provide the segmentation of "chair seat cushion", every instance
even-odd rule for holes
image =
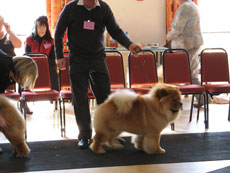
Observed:
[[[22,93],[22,99],[23,97],[25,101],[37,101],[52,100],[58,100],[59,98],[59,92],[55,90],[50,90],[46,91],[34,91],[36,92],[24,91]]]
[[[15,100],[19,100],[20,98],[20,94],[17,92],[5,92],[7,93],[3,93],[3,95],[11,99]]]
[[[72,99],[72,91],[70,90],[61,90],[60,93],[60,97],[64,99]]]
[[[205,85],[204,85],[206,89],[209,93],[230,93],[230,84],[218,84],[214,85],[209,84]]]
[[[95,97],[93,92],[92,89],[88,89],[88,98],[90,99],[94,99]]]
[[[146,94],[152,89],[147,87],[143,87],[141,88],[132,88],[133,91],[139,94]]]
[[[129,88],[111,88],[110,92],[111,90],[111,94],[112,93],[118,90],[125,90],[123,89],[129,90],[133,90]]]
[[[179,89],[183,95],[188,94],[201,94],[205,92],[205,87],[200,85],[192,84],[190,85],[179,85],[178,87]]]

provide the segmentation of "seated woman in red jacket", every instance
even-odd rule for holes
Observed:
[[[57,67],[55,61],[54,46],[54,42],[52,37],[51,36],[48,24],[48,18],[45,16],[40,16],[35,22],[34,30],[30,36],[26,39],[25,44],[25,51],[26,53],[35,52],[44,53],[48,56],[49,60],[50,69],[51,85],[52,89],[57,90],[59,90],[58,83]]]

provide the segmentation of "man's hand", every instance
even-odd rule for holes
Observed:
[[[56,62],[57,66],[59,70],[65,70],[66,68],[66,63],[65,58],[61,58],[63,59],[57,59]]]
[[[141,47],[139,45],[132,43],[129,47],[129,51],[135,55],[139,55],[137,54],[142,51]]]

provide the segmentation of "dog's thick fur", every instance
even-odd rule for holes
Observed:
[[[116,139],[120,133],[124,131],[138,135],[134,141],[135,147],[144,151],[149,154],[162,154],[166,151],[160,147],[160,138],[161,132],[169,123],[173,121],[177,118],[182,107],[181,98],[181,94],[177,87],[173,85],[163,84],[157,84],[147,95],[139,95],[131,91],[127,90],[120,90],[110,95],[108,99],[104,103],[100,105],[96,108],[93,123],[94,128],[96,133],[93,138],[93,142],[90,146],[91,150],[98,154],[106,152],[103,148],[103,144],[106,144],[111,147],[117,148],[122,147]]]
[[[12,145],[13,149],[13,153],[14,153],[16,157],[25,157],[29,152],[30,154],[30,150],[28,146],[25,141],[25,122],[20,113],[12,103],[10,103],[10,100],[4,96],[0,94],[0,113],[1,115],[5,120],[8,124],[9,127],[6,129],[0,129]]]

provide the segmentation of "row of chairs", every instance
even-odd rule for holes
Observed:
[[[204,111],[205,127],[208,128],[208,110],[208,99],[207,95],[213,94],[226,93],[230,93],[230,84],[221,84],[225,82],[229,83],[229,78],[228,59],[226,51],[223,49],[206,49],[201,52],[201,73],[202,85],[196,85],[191,83],[191,73],[188,53],[182,49],[168,49],[163,54],[163,82],[177,85],[183,95],[192,95],[190,114],[190,122],[192,118],[194,95],[198,94],[204,97],[205,102],[204,107]],[[106,52],[106,61],[109,71],[111,83],[111,93],[118,89],[128,88],[133,90],[138,93],[143,94],[147,93],[158,81],[156,60],[154,52],[147,50],[143,50],[138,57],[131,54],[128,57],[128,85],[126,85],[122,53],[115,51]],[[69,73],[68,62],[66,65],[66,69],[59,72],[60,91],[51,90],[50,76],[49,67],[48,59],[46,55],[38,53],[31,53],[30,55],[35,60],[38,65],[39,71],[39,76],[35,85],[34,92],[28,91],[22,91],[20,94],[14,91],[15,88],[10,88],[10,92],[6,92],[5,95],[20,101],[20,107],[26,121],[25,103],[31,101],[40,101],[49,100],[59,104],[55,104],[54,111],[54,118],[56,110],[59,114],[61,129],[61,135],[64,136],[66,124],[65,117],[65,102],[72,99],[70,82],[69,77]],[[89,88],[89,99],[94,99],[93,91]],[[64,53],[67,62],[70,54]],[[218,85],[210,85],[214,82],[218,82]],[[199,117],[199,108],[196,116]],[[59,111],[57,111],[58,105],[59,105]],[[174,129],[173,123],[171,128]],[[230,120],[230,116],[228,116],[228,120]]]
[[[177,85],[183,96],[184,95],[192,95],[189,122],[192,118],[194,99],[195,95],[201,95],[204,99],[204,117],[205,129],[209,128],[209,102],[208,97],[216,94],[225,93],[230,93],[228,58],[227,53],[224,49],[220,48],[213,48],[209,49],[204,49],[201,53],[201,83],[200,85],[192,83],[191,71],[190,66],[189,56],[186,50],[182,49],[168,49],[163,52],[163,62],[162,66],[163,74],[163,83],[173,84]],[[150,51],[144,51],[137,57],[129,53],[128,61],[129,71],[128,75],[129,79],[129,88],[133,90],[138,93],[143,94],[147,93],[158,81],[157,67],[154,53]],[[117,70],[110,70],[111,83],[113,86],[113,78],[120,79],[120,84],[124,83],[124,79],[123,74],[124,70],[120,70],[119,74],[118,66],[113,68]],[[199,105],[197,115],[197,121],[199,116],[200,107]],[[228,120],[230,120],[230,112],[228,115]],[[200,99],[199,99],[197,104],[200,105]],[[174,129],[174,124],[171,125],[172,129]],[[110,57],[107,57],[107,61],[109,61]],[[121,62],[119,66],[124,66]],[[120,74],[120,77],[117,76]]]

